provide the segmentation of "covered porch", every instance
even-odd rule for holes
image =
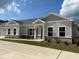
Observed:
[[[34,21],[33,24],[33,28],[30,28],[28,32],[29,32],[30,36],[31,36],[35,39],[39,39],[44,40],[44,24],[45,22],[39,19],[38,19]]]

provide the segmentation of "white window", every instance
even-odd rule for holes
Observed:
[[[16,29],[14,27],[14,35],[16,35]]]
[[[48,27],[48,36],[53,36],[53,28],[52,27]]]
[[[59,36],[65,36],[65,27],[59,27]]]
[[[10,33],[11,29],[8,29],[8,33],[10,36]]]
[[[32,36],[34,35],[34,29],[28,29],[29,35]]]

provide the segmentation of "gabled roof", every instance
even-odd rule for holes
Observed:
[[[33,24],[31,23],[39,18],[34,18],[36,19],[27,19],[21,20],[19,21],[23,24]]]
[[[40,18],[28,19],[19,20],[15,20],[13,19],[16,23],[21,24],[33,24],[34,21],[39,19],[45,22],[49,21],[53,21],[64,20],[74,21],[74,19],[67,18],[63,16],[61,16],[57,14],[53,13],[49,13],[48,15]],[[4,26],[8,21],[5,21],[1,20],[0,22],[0,26]]]
[[[47,21],[53,21],[64,20],[68,20],[73,21],[75,19],[71,19],[57,14],[53,13],[50,13],[46,16],[42,17],[42,20]]]
[[[32,22],[34,24],[40,22],[38,23],[43,23],[44,24],[46,22],[40,19],[38,19]]]
[[[5,24],[9,21],[0,20],[0,27],[5,26]]]
[[[74,21],[73,19],[67,18],[63,16],[61,16],[57,14],[53,13],[49,13],[48,15],[40,18],[27,19],[19,20],[20,21],[15,20],[17,23],[22,24],[32,24],[34,21],[39,19],[46,22],[49,21],[54,21],[63,20]]]

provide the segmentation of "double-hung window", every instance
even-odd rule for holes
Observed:
[[[48,36],[53,36],[53,28],[52,27],[48,27]]]
[[[16,35],[16,29],[14,29],[14,35]]]
[[[59,36],[65,36],[65,27],[59,27]]]
[[[34,35],[34,29],[29,29],[29,35],[32,36]]]
[[[10,35],[10,31],[12,30],[8,29],[8,35]]]

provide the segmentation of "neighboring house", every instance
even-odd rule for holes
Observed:
[[[15,20],[5,21],[7,22],[3,21],[5,22],[0,22],[0,36],[3,38],[11,37],[14,38],[29,38],[40,39],[44,39],[48,38],[49,39],[50,38],[55,40],[56,39],[60,39],[61,41],[65,41],[72,42],[74,37],[78,37],[79,35],[79,26],[78,28],[79,24],[79,21],[77,20],[75,20],[67,18],[57,15],[53,13],[51,13],[45,17],[34,19],[26,20],[28,19],[24,20],[20,20],[20,21]]]

